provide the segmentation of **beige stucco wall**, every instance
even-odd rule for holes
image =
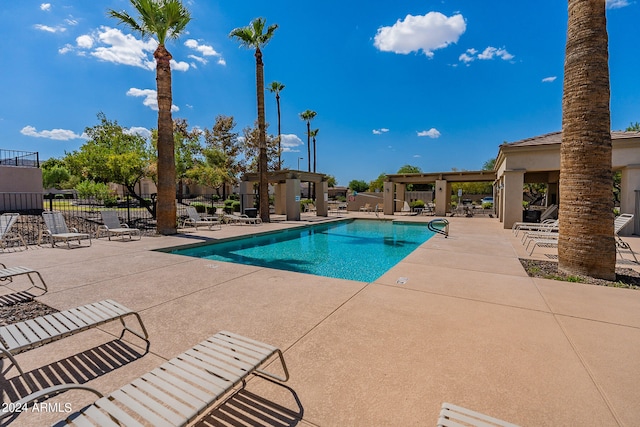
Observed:
[[[8,166],[0,166],[0,193],[4,193],[0,199],[0,210],[5,211],[19,211],[37,209],[43,209],[43,194],[42,173],[41,169],[34,167]]]

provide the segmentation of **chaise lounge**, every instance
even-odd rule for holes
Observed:
[[[9,247],[8,243],[16,242],[23,245],[27,249],[29,249],[24,239],[20,233],[11,230],[13,226],[16,222],[20,215],[17,213],[5,213],[0,216],[0,250],[3,250]]]
[[[42,216],[45,222],[46,230],[41,231],[38,240],[38,245],[40,245],[44,237],[48,237],[51,242],[51,246],[55,248],[56,241],[62,241],[67,243],[68,248],[71,248],[70,241],[78,241],[78,247],[81,246],[81,240],[85,239],[89,239],[89,246],[91,246],[91,238],[90,234],[84,233],[79,233],[77,229],[73,228],[70,231],[61,212],[43,212]]]
[[[203,218],[200,215],[197,211],[195,207],[191,206],[187,206],[186,209],[188,216],[183,222],[183,228],[188,224],[193,225],[197,231],[199,225],[202,226],[207,226],[211,231],[213,226],[217,225],[220,230],[221,228],[221,222],[216,218],[211,217]]]
[[[95,303],[89,304],[52,314],[0,327],[0,358],[8,358],[31,388],[34,390],[38,389],[25,374],[14,357],[18,354],[46,344],[104,324],[118,319],[123,327],[120,339],[124,336],[125,331],[128,331],[146,342],[146,352],[149,348],[148,333],[138,313],[131,310],[112,300],[105,300]],[[131,316],[136,317],[141,331],[136,331],[128,327],[124,319]],[[0,419],[7,415],[0,412]]]
[[[97,231],[96,238],[99,238],[102,233],[107,234],[109,240],[111,240],[111,235],[120,236],[123,241],[125,236],[128,236],[131,241],[133,236],[137,236],[139,241],[141,238],[140,230],[133,228],[129,228],[126,223],[120,223],[117,211],[113,210],[104,210],[100,212],[104,224],[99,226]]]
[[[32,269],[27,267],[19,266],[11,267],[7,268],[5,264],[0,263],[0,285],[3,282],[11,283],[14,277],[26,275],[32,284],[32,287],[24,291],[7,294],[0,296],[0,307],[12,305],[21,302],[33,300],[34,295],[29,292],[34,287],[43,291],[43,294],[47,292],[47,286],[44,280],[38,271]],[[40,283],[36,284],[31,274],[37,275]]]
[[[189,350],[168,361],[159,367],[106,396],[95,390],[89,390],[101,397],[97,401],[55,424],[56,427],[71,425],[85,426],[102,425],[116,425],[183,426],[210,410],[240,384],[244,387],[246,379],[251,374],[286,383],[289,377],[288,371],[281,351],[277,348],[227,331],[217,333]],[[264,364],[276,356],[280,359],[285,377],[278,376],[260,369]],[[78,388],[71,384],[68,388]]]

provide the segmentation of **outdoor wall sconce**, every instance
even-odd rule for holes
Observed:
[[[442,188],[440,186],[438,189],[439,192],[442,192]]]

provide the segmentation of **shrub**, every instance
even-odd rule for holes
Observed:
[[[425,202],[419,199],[410,203],[410,207],[413,208],[423,208],[426,206]]]
[[[214,215],[216,212],[217,208],[214,206],[210,206],[212,207],[207,207],[206,210],[207,214],[212,215]]]
[[[232,203],[232,207],[234,212],[240,212],[240,202],[238,201],[233,201]]]
[[[482,203],[482,208],[485,209],[492,209],[493,207],[493,203],[489,202],[486,202]]]
[[[198,213],[203,213],[206,211],[206,207],[203,203],[199,202],[195,202],[190,204],[190,206],[194,207]]]

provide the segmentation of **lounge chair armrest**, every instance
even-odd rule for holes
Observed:
[[[71,231],[75,233],[78,233],[79,232],[77,228],[73,227],[71,227]]]

